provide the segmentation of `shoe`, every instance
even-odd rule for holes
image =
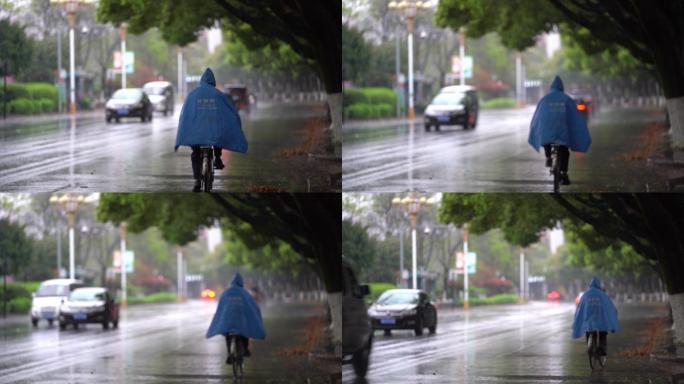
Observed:
[[[214,163],[214,168],[220,170],[225,168],[225,167],[220,157],[216,157]]]
[[[545,166],[548,168],[550,168],[552,165],[552,159],[550,158],[546,158]]]
[[[561,181],[562,185],[566,185],[566,186],[571,184],[569,177],[566,172],[561,175]]]
[[[226,360],[226,364],[229,365],[230,365],[233,363],[233,359],[232,356],[229,355]]]
[[[194,184],[193,191],[194,192],[201,192],[201,183],[199,179],[196,179]]]

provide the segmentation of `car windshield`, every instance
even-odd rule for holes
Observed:
[[[431,104],[436,105],[456,105],[461,103],[465,96],[465,93],[443,93],[436,96],[433,100]]]
[[[39,297],[52,296],[67,296],[69,293],[69,289],[68,285],[50,285],[42,284],[37,291],[35,295]]]
[[[144,90],[148,95],[162,95],[164,92],[165,88],[163,87],[155,87],[151,86],[149,87],[145,87]]]
[[[384,305],[403,304],[418,304],[418,293],[412,292],[386,292],[380,296],[380,297],[376,303]]]
[[[100,291],[90,290],[74,290],[69,297],[69,301],[89,301],[104,300],[104,292]]]
[[[113,94],[112,99],[122,100],[131,99],[139,99],[141,96],[141,90],[137,89],[122,89],[118,90]]]

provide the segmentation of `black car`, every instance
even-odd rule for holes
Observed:
[[[575,101],[577,109],[584,118],[588,122],[590,116],[593,115],[596,109],[597,105],[595,98],[590,91],[584,90],[573,90],[567,93]]]
[[[477,124],[479,111],[479,106],[478,97],[474,87],[470,86],[450,86],[442,89],[439,94],[435,97],[427,107],[424,114],[425,131],[429,131],[433,125],[438,132],[441,125],[463,125],[464,129],[475,128]]]
[[[105,107],[106,111],[106,120],[109,124],[113,119],[118,123],[122,117],[139,117],[142,122],[148,121],[152,121],[153,106],[147,94],[141,88],[127,88],[117,90],[107,102]]]
[[[76,289],[69,295],[68,299],[64,300],[60,306],[59,321],[60,330],[66,329],[67,325],[72,324],[77,329],[79,324],[92,323],[97,323],[102,324],[103,329],[108,329],[110,322],[114,328],[118,328],[119,314],[119,307],[105,287],[86,287]]]
[[[374,330],[379,329],[384,330],[386,335],[390,335],[392,329],[406,329],[413,330],[416,336],[422,335],[424,328],[428,328],[430,334],[435,333],[437,325],[437,312],[435,306],[431,303],[427,294],[421,290],[413,289],[392,289],[384,292],[372,306],[368,310],[368,314],[371,319],[372,326]]]
[[[369,287],[366,285],[359,285],[351,267],[343,260],[342,270],[343,282],[343,308],[342,312],[343,346],[343,355],[342,364],[352,364],[356,375],[359,377],[365,377],[368,368],[369,358],[372,346],[373,330],[371,326],[366,307],[363,297],[369,294]]]

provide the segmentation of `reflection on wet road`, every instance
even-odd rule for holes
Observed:
[[[589,381],[599,383],[669,383],[668,378],[645,358],[628,358],[616,356],[620,351],[634,346],[638,331],[642,330],[650,318],[667,315],[662,304],[618,307],[623,332],[610,335],[608,341],[608,362],[604,370],[591,374],[583,340],[571,338],[571,328],[575,304],[541,303],[516,306],[476,307],[467,312],[460,310],[440,310],[437,334],[415,337],[412,331],[393,331],[391,336],[384,336],[379,330],[375,334],[367,381],[373,383],[582,383]],[[352,366],[343,366],[343,382],[352,384],[355,380]]]
[[[124,119],[118,124],[105,124],[104,114],[87,114],[76,119],[46,120],[39,117],[29,123],[0,126],[0,191],[45,192],[64,190],[77,191],[191,191],[193,183],[189,147],[173,151],[180,108],[176,108],[176,116],[155,115],[152,123],[141,123],[139,119]],[[291,191],[329,190],[329,174],[322,172],[315,160],[310,160],[306,155],[290,156],[282,155],[287,151],[300,146],[309,140],[311,132],[325,130],[325,109],[319,104],[264,105],[248,114],[241,114],[244,131],[250,147],[246,155],[223,151],[223,160],[227,168],[216,172],[215,191],[244,191],[264,189],[275,189]]]
[[[38,329],[31,328],[28,316],[24,323],[0,328],[0,383],[73,383],[77,382],[116,383],[163,383],[232,382],[232,370],[225,364],[226,352],[225,341],[221,336],[206,340],[204,336],[215,310],[215,302],[190,301],[182,304],[132,306],[123,312],[119,329],[104,330],[96,324],[90,324],[77,330],[70,328],[61,332],[56,326],[49,328],[42,322]],[[314,361],[306,357],[280,356],[279,351],[301,345],[307,317],[321,313],[321,304],[275,304],[271,306],[262,306],[267,340],[251,342],[252,357],[247,360],[245,367],[245,382],[269,382],[299,383],[308,381],[326,383],[331,378]]]
[[[440,132],[425,132],[422,124],[355,123],[351,123],[344,128],[343,167],[343,190],[348,191],[366,191],[389,192],[403,191],[504,192],[549,192],[553,189],[552,180],[544,164],[543,154],[538,154],[527,144],[529,124],[535,108],[529,107],[518,110],[481,110],[477,129],[465,131],[459,126],[443,127]],[[585,155],[571,155],[570,174],[573,185],[562,189],[569,192],[590,191],[652,191],[667,189],[666,183],[648,170],[645,159],[630,161],[624,159],[644,147],[650,123],[664,121],[664,115],[658,111],[635,111],[609,110],[592,118],[589,125],[593,141],[590,151]]]

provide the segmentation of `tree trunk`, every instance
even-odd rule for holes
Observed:
[[[341,91],[336,93],[327,93],[328,103],[330,107],[331,114],[331,118],[332,122],[329,129],[331,130],[332,136],[333,145],[335,146],[335,153],[341,156],[342,134],[341,130],[342,128],[342,114],[343,104],[342,95]]]
[[[331,328],[333,331],[333,343],[337,345],[341,344],[342,340],[342,292],[328,292],[327,294],[329,307],[330,307],[332,321],[331,324]]]
[[[669,118],[671,128],[670,129],[670,133],[673,147],[682,149],[684,146],[684,96],[680,97],[670,98],[666,99]]]
[[[675,343],[679,351],[684,350],[684,293],[679,293],[677,294],[670,294],[669,297],[671,308],[672,308],[673,320],[675,331]]]

